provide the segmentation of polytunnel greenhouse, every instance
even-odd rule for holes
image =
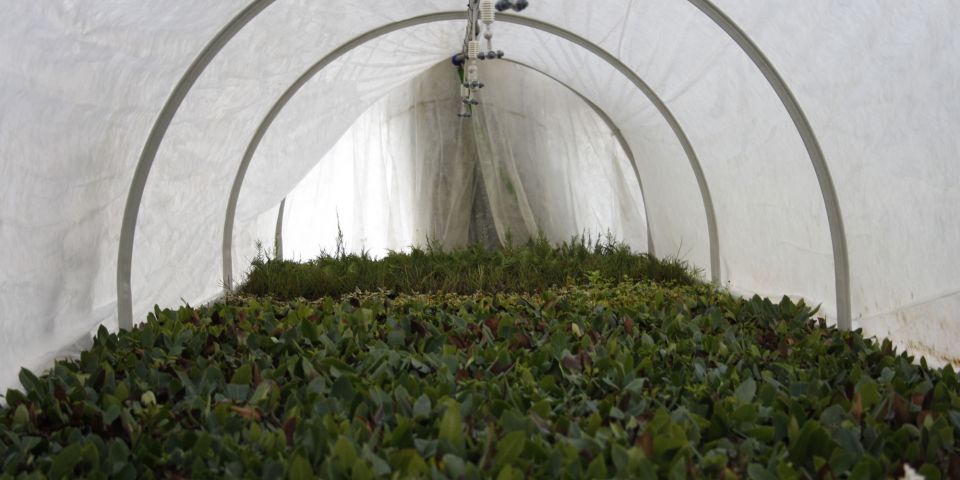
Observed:
[[[0,14],[0,390],[0,478],[948,478],[960,478],[960,163],[960,5],[953,1],[733,0],[316,0],[122,1],[11,0]]]

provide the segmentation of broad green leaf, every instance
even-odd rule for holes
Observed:
[[[757,390],[757,384],[751,377],[738,386],[734,393],[735,398],[742,403],[749,403],[753,400]]]
[[[357,460],[353,465],[351,469],[351,480],[371,480],[377,477],[369,465],[363,460]]]
[[[647,379],[642,378],[638,378],[633,380],[628,384],[624,388],[624,390],[635,395],[639,395],[643,393],[643,389]]]
[[[608,478],[607,468],[605,458],[603,455],[598,455],[589,465],[587,471],[587,478],[598,479],[603,479]]]
[[[392,470],[389,464],[382,458],[368,449],[364,449],[362,456],[372,465],[372,470],[375,476],[382,476],[389,475]]]
[[[309,461],[299,454],[295,454],[291,460],[288,467],[287,476],[289,480],[312,480],[316,477]]]
[[[414,417],[426,418],[430,416],[432,406],[430,398],[425,394],[419,397],[414,404],[413,408],[413,412]]]
[[[355,446],[349,439],[341,435],[333,447],[333,454],[337,459],[340,466],[344,471],[348,470],[357,460],[358,456]]]
[[[495,444],[496,452],[495,463],[503,467],[514,463],[522,454],[526,443],[527,433],[523,431],[513,431],[502,438]]]
[[[756,463],[751,463],[748,467],[747,471],[749,480],[778,480],[778,477],[761,465]]]
[[[926,463],[920,467],[916,472],[923,476],[927,480],[940,480],[942,477],[941,471],[934,464]]]
[[[83,446],[79,443],[72,443],[59,452],[54,458],[47,476],[52,479],[68,478],[72,478],[72,472],[75,466],[82,460]]]
[[[334,382],[332,389],[332,394],[344,403],[348,403],[352,401],[355,396],[355,390],[353,384],[348,377],[342,376]]]
[[[230,383],[237,385],[249,385],[253,380],[253,369],[248,362],[241,366],[237,370],[233,372],[233,377],[230,378]]]
[[[157,400],[154,392],[148,390],[141,395],[140,400],[141,404],[147,407],[153,406],[157,404]]]
[[[30,415],[26,405],[20,403],[15,410],[13,420],[13,425],[18,428],[23,427],[30,423]]]
[[[863,377],[857,387],[857,392],[860,396],[863,409],[869,409],[876,405],[880,402],[880,396],[878,387],[874,380],[868,377]]]
[[[120,417],[121,413],[123,412],[123,408],[118,404],[114,404],[109,407],[103,411],[102,418],[104,425],[110,425],[115,420]]]
[[[452,454],[445,454],[442,458],[445,473],[446,473],[453,478],[459,478],[466,475],[466,463],[459,457]]]
[[[429,469],[425,461],[416,450],[410,449],[403,449],[391,453],[389,462],[395,472],[398,472],[400,478],[413,478],[425,474]]]
[[[270,393],[271,389],[271,384],[268,382],[261,382],[256,389],[251,395],[249,402],[252,405],[257,405],[261,403],[267,399]]]
[[[462,450],[464,442],[463,433],[463,420],[460,413],[459,406],[454,402],[449,402],[439,424],[439,438],[447,441],[454,445],[458,450]]]
[[[507,466],[501,470],[497,476],[497,480],[522,480],[524,477],[523,473],[519,470],[511,466]]]

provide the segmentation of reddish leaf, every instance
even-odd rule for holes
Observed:
[[[415,320],[411,320],[410,324],[412,333],[413,333],[421,337],[427,336],[429,332],[421,323]]]
[[[623,316],[623,323],[624,329],[627,335],[633,335],[634,327],[634,321],[628,316]]]
[[[376,427],[375,422],[369,417],[362,417],[362,419],[369,433],[373,433]]]
[[[470,342],[456,335],[448,335],[448,340],[450,344],[460,349],[464,349],[470,346]]]
[[[648,458],[653,458],[654,451],[653,444],[653,438],[652,434],[649,429],[637,438],[634,445],[640,447]]]
[[[294,435],[298,421],[297,417],[292,417],[287,420],[283,424],[282,428],[284,432],[288,446],[292,446],[294,443]]]
[[[902,396],[894,393],[893,407],[896,417],[900,422],[904,422],[908,421],[910,417],[909,412],[909,408],[907,403]]]
[[[558,303],[559,299],[560,298],[554,298],[543,305],[542,310],[545,311],[550,311]]]
[[[960,478],[960,454],[952,454],[949,460],[948,477],[953,479]]]
[[[579,354],[579,360],[581,365],[585,368],[590,368],[592,365],[592,360],[589,355],[587,355],[585,351],[581,351]]]
[[[494,316],[484,322],[485,324],[490,330],[496,336],[500,321],[499,317]]]
[[[861,395],[858,391],[854,396],[853,403],[851,409],[851,414],[859,421],[861,420],[863,412],[862,399]]]
[[[570,370],[574,372],[581,372],[583,369],[580,358],[576,356],[572,356],[568,354],[563,357],[562,362],[563,366]]]
[[[491,368],[491,372],[498,375],[509,370],[514,366],[515,362],[496,362]]]
[[[252,383],[254,388],[258,386],[262,380],[260,368],[255,360],[253,363],[253,368]]]
[[[514,349],[519,348],[530,348],[532,345],[532,343],[529,336],[522,332],[518,332],[514,337],[512,344]]]
[[[234,413],[247,420],[255,420],[259,421],[262,418],[260,413],[257,409],[246,407],[240,407],[234,406],[230,408]]]

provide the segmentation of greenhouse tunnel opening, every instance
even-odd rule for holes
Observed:
[[[478,242],[492,248],[509,242],[522,243],[541,234],[552,242],[568,241],[573,235],[611,236],[628,242],[637,251],[648,251],[648,230],[641,186],[634,178],[633,159],[604,113],[564,84],[518,62],[487,66],[491,87],[480,95],[484,103],[475,109],[473,119],[455,119],[460,100],[456,88],[457,76],[449,62],[442,62],[404,86],[395,88],[363,115],[282,203],[285,219],[278,218],[275,234],[287,243],[276,248],[291,258],[305,260],[336,249],[334,241],[342,231],[349,251],[371,251],[375,256],[414,245],[434,244],[450,250]],[[575,178],[563,172],[581,172]]]
[[[386,35],[415,27],[450,21],[461,16],[460,12],[440,12],[406,19],[379,27],[356,37],[338,47],[308,68],[280,97],[262,121],[247,148],[232,187],[225,221],[223,241],[223,283],[228,290],[233,284],[234,269],[233,260],[233,234],[238,199],[250,164],[263,138],[281,113],[302,88],[329,65],[355,49]],[[716,216],[710,191],[698,157],[687,135],[669,108],[645,81],[613,55],[581,36],[546,22],[504,14],[500,19],[507,24],[516,24],[570,42],[575,50],[584,50],[626,78],[655,108],[669,126],[683,149],[695,177],[703,205],[709,242],[709,272],[713,283],[720,284],[720,252]]]

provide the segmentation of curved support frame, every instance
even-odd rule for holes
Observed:
[[[229,291],[233,286],[232,239],[239,195],[250,163],[260,143],[273,122],[293,97],[306,83],[327,66],[352,50],[381,36],[406,28],[435,22],[463,20],[463,12],[439,12],[411,18],[385,25],[365,33],[345,43],[308,68],[279,98],[262,121],[250,141],[242,159],[231,190],[226,212],[222,246],[224,288]],[[586,39],[552,24],[520,16],[503,14],[498,17],[499,21],[528,27],[563,38],[582,47],[605,61],[631,81],[654,105],[663,116],[674,132],[687,156],[698,182],[704,205],[710,242],[711,278],[714,283],[720,283],[719,243],[715,211],[705,177],[698,158],[686,134],[670,110],[658,95],[639,76],[610,53]]]
[[[648,242],[647,253],[656,256],[652,233],[651,222],[645,191],[632,149],[626,139],[621,130],[610,116],[604,110],[591,100],[570,85],[544,71],[522,62],[506,58],[501,60],[527,68],[544,76],[556,82],[564,87],[579,98],[592,109],[599,118],[601,118],[614,135],[629,161],[641,193],[641,198],[644,204],[644,212],[646,220],[647,240]]]
[[[181,78],[168,98],[150,132],[137,164],[126,201],[121,228],[117,266],[117,294],[118,324],[120,329],[132,329],[133,323],[132,288],[131,284],[132,262],[136,226],[147,181],[161,143],[173,119],[186,96],[205,69],[232,38],[275,0],[255,0],[234,17],[227,25],[223,27],[198,55]]]
[[[776,93],[790,116],[803,142],[816,174],[826,210],[831,238],[834,262],[838,328],[845,330],[852,330],[852,310],[849,259],[845,230],[838,195],[823,151],[807,117],[792,91],[772,63],[747,34],[728,16],[709,0],[687,0],[717,24],[748,56],[758,68]]]

